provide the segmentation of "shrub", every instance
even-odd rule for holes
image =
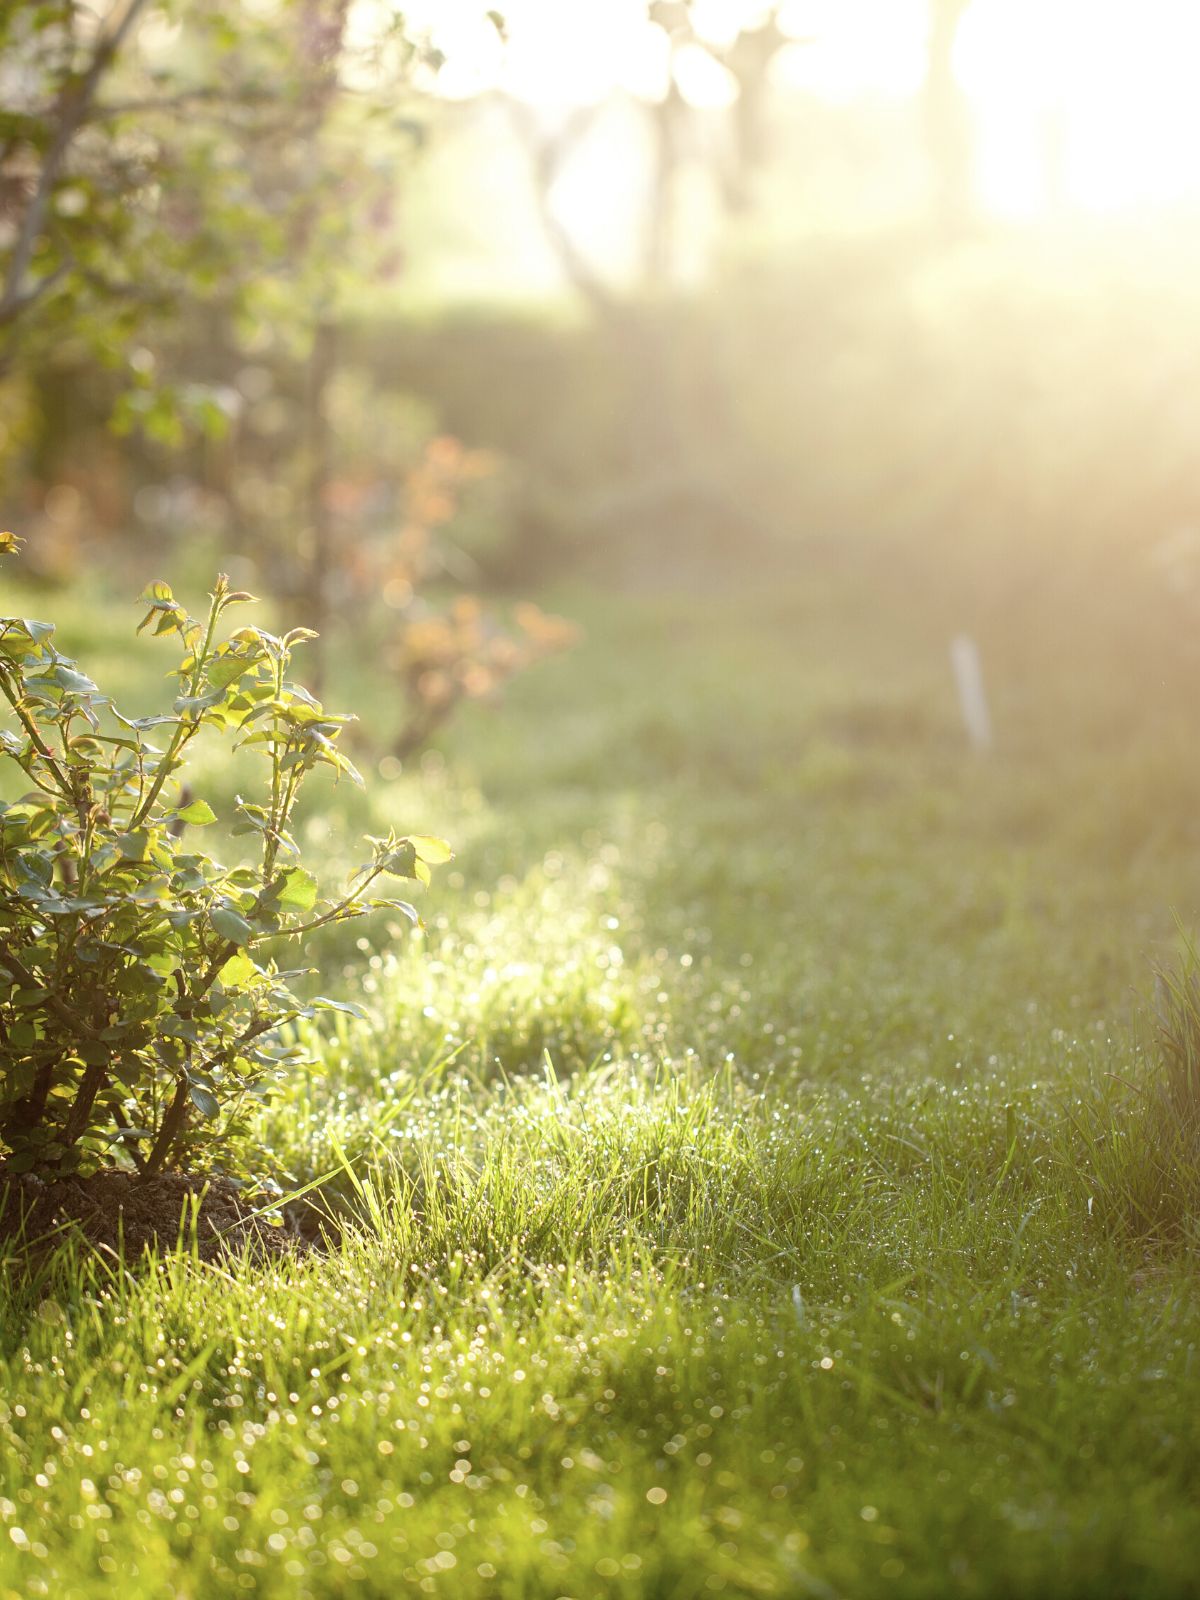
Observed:
[[[489,452],[469,449],[459,440],[442,434],[427,441],[420,457],[404,478],[398,506],[398,525],[370,530],[368,517],[375,495],[388,482],[386,461],[361,461],[362,476],[337,481],[334,499],[343,514],[337,551],[337,579],[362,609],[380,595],[389,614],[383,656],[403,687],[402,719],[391,741],[391,754],[407,760],[438,733],[464,701],[498,701],[505,684],[531,666],[574,645],[580,634],[575,626],[527,601],[513,606],[510,622],[471,593],[461,592],[442,605],[428,597],[448,577],[456,586],[476,564],[458,543],[461,512],[479,514],[468,491],[495,475],[498,463]],[[378,448],[394,455],[394,429],[383,429]],[[361,525],[353,529],[349,512],[358,505]],[[356,425],[347,431],[360,443],[364,429]]]
[[[326,998],[304,1001],[292,989],[303,969],[280,970],[271,953],[324,927],[387,904],[418,920],[413,906],[370,893],[385,876],[429,881],[429,866],[450,858],[442,840],[394,835],[370,840],[371,855],[339,896],[325,899],[288,827],[301,787],[318,765],[360,783],[337,740],[349,717],[332,715],[290,677],[292,650],[312,633],[298,628],[280,637],[252,626],[219,637],[225,613],[254,599],[220,577],[204,620],[192,618],[163,582],[147,589],[144,626],[179,640],[178,693],[168,711],[128,719],[55,644],[52,624],[0,617],[0,687],[17,727],[0,730],[0,755],[19,768],[31,787],[21,799],[0,806],[0,1129],[9,1171],[90,1171],[115,1147],[146,1174],[227,1151],[300,1050],[285,1037],[286,1024],[324,1009],[356,1010]],[[238,801],[231,831],[255,839],[254,863],[229,868],[191,844],[192,831],[217,821],[212,809],[181,783],[190,745],[206,726],[267,758],[261,795]]]
[[[579,635],[573,624],[526,601],[514,608],[514,629],[506,631],[474,596],[461,595],[444,612],[430,611],[406,618],[399,630],[389,658],[404,686],[408,714],[393,743],[394,755],[403,760],[429,741],[464,699],[495,699],[509,680],[537,662],[572,646]]]

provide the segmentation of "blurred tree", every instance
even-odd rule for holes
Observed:
[[[0,373],[32,368],[66,341],[128,377],[122,418],[170,441],[180,435],[180,407],[189,407],[213,427],[222,423],[220,395],[204,386],[169,383],[158,359],[157,338],[199,307],[218,307],[225,319],[279,314],[279,285],[322,281],[333,296],[358,214],[350,200],[367,194],[371,163],[360,133],[365,120],[397,121],[392,89],[416,51],[385,6],[372,45],[379,94],[343,94],[348,0],[296,0],[211,6],[199,0],[114,0],[101,10],[77,0],[0,7]],[[315,159],[318,138],[337,100],[345,122],[329,160]],[[391,78],[377,71],[388,49]]]
[[[12,360],[12,330],[75,272],[81,286],[95,287],[99,264],[81,258],[81,235],[102,218],[94,215],[81,225],[77,219],[103,209],[103,192],[94,172],[77,174],[75,156],[85,129],[98,122],[97,96],[145,6],[145,0],[127,0],[109,15],[85,45],[78,36],[76,8],[69,3],[6,8],[0,15],[0,46],[6,51],[6,105],[0,121],[0,194],[7,246],[0,297],[0,329],[6,330],[0,361]],[[133,182],[131,175],[118,187],[127,193]]]
[[[691,0],[647,0],[646,19],[666,37],[667,69],[660,94],[638,98],[649,141],[648,182],[639,217],[641,277],[633,292],[642,296],[668,293],[676,284],[679,252],[676,237],[677,191],[685,166],[705,166],[721,203],[732,217],[744,214],[752,206],[754,181],[769,157],[767,118],[771,65],[784,46],[803,42],[780,25],[778,4],[751,14],[725,42],[717,44],[698,31]],[[555,209],[553,191],[606,110],[603,100],[575,107],[550,127],[530,106],[518,100],[507,101],[514,125],[527,151],[539,217],[566,277],[600,315],[610,312],[616,295],[604,282]],[[693,135],[698,114],[681,87],[681,63],[706,57],[714,70],[725,69],[731,94],[725,114],[728,138],[705,143]],[[710,118],[716,114],[711,106],[702,113]]]
[[[752,204],[755,179],[767,156],[766,116],[771,62],[791,37],[780,26],[777,4],[747,14],[744,23],[720,46],[700,32],[691,0],[647,0],[646,19],[661,31],[667,42],[667,71],[660,95],[638,100],[649,141],[648,181],[638,217],[640,276],[628,289],[609,283],[555,207],[555,189],[607,107],[601,102],[576,107],[550,128],[531,107],[516,99],[506,102],[526,152],[537,215],[563,274],[602,326],[624,376],[624,441],[618,475],[605,492],[595,497],[587,515],[592,531],[643,529],[668,521],[706,531],[713,522],[732,527],[756,542],[765,532],[744,499],[727,488],[706,446],[689,435],[687,410],[678,404],[672,297],[679,287],[678,192],[686,166],[701,163],[726,215],[739,221]],[[731,86],[727,141],[707,148],[693,135],[698,114],[683,92],[681,64],[689,54],[707,56],[715,72],[724,69]],[[723,384],[705,381],[705,397],[723,411]],[[737,422],[726,414],[724,434],[731,439]],[[534,502],[525,525],[539,526]],[[532,501],[545,491],[536,485]]]
[[[399,100],[417,54],[400,16],[381,5],[367,43],[348,39],[349,0],[290,0],[210,6],[203,0],[115,0],[99,13],[79,0],[51,0],[45,4],[0,8],[3,105],[0,121],[0,373],[48,373],[64,356],[76,366],[97,363],[119,374],[114,423],[175,450],[191,427],[221,433],[242,402],[212,352],[262,347],[262,330],[307,365],[304,412],[294,452],[304,486],[294,496],[289,532],[291,570],[298,552],[306,578],[297,585],[315,627],[324,623],[333,553],[327,501],[332,458],[326,394],[336,372],[337,322],[341,306],[384,270],[392,247],[388,202],[416,126]]]
[[[737,95],[730,114],[733,122],[733,146],[723,187],[723,197],[727,208],[734,216],[746,212],[752,204],[754,179],[766,163],[769,153],[767,111],[772,63],[784,46],[801,42],[799,38],[785,32],[779,23],[779,7],[770,8],[756,26],[743,27],[721,54],[722,61],[736,82]]]
[[[99,14],[80,0],[54,0],[1,12],[0,221],[0,371],[54,372],[57,351],[116,369],[124,383],[113,418],[120,429],[141,431],[178,463],[189,416],[216,432],[235,422],[227,451],[205,463],[205,487],[225,491],[241,547],[278,561],[269,587],[303,600],[306,622],[325,635],[336,608],[365,572],[381,577],[369,530],[338,513],[347,453],[335,423],[343,319],[398,262],[392,216],[398,171],[421,131],[407,104],[410,69],[423,54],[385,3],[371,11],[368,36],[352,24],[352,0],[242,0],[216,9],[203,0],[114,0]],[[525,606],[508,632],[476,600],[461,598],[444,616],[454,649],[431,660],[436,613],[415,591],[434,565],[427,555],[405,566],[405,538],[421,527],[427,553],[432,525],[428,471],[408,476],[406,520],[381,540],[394,595],[404,567],[402,639],[415,627],[413,647],[395,646],[412,713],[400,746],[409,754],[465,699],[491,695],[515,672],[566,642],[569,630]],[[241,414],[277,399],[281,379],[294,387],[294,406],[269,468],[281,507],[277,550],[265,549],[264,524],[242,493],[246,462]],[[469,473],[470,460],[453,441],[441,440],[430,458]],[[402,451],[393,437],[384,475],[403,480]],[[318,638],[310,673],[318,687],[327,664]],[[254,382],[232,385],[249,357]]]

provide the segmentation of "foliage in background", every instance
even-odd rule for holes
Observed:
[[[289,824],[303,784],[319,765],[361,782],[337,741],[349,717],[331,714],[290,676],[292,651],[312,634],[299,628],[280,637],[250,626],[219,637],[225,612],[252,599],[220,578],[204,621],[191,617],[163,582],[147,589],[145,626],[179,638],[178,695],[162,714],[127,719],[55,645],[53,625],[12,617],[0,620],[0,686],[19,727],[0,732],[0,751],[33,786],[20,800],[0,806],[0,1127],[11,1171],[91,1168],[116,1143],[144,1173],[213,1156],[246,1129],[249,1114],[301,1052],[280,1035],[285,1025],[320,1009],[352,1009],[324,998],[302,1003],[291,986],[301,970],[281,970],[270,951],[383,904],[419,919],[410,905],[370,894],[385,875],[428,882],[430,865],[450,858],[440,839],[372,838],[370,857],[339,896],[324,899],[317,880],[302,864]],[[262,796],[238,800],[234,832],[258,837],[261,853],[250,863],[229,868],[181,838],[182,831],[217,821],[213,809],[181,788],[189,747],[205,727],[267,758]]]
[[[398,19],[382,16],[370,44],[352,52],[347,42],[345,0],[279,0],[267,26],[262,7],[167,4],[160,0],[116,0],[98,11],[71,0],[5,8],[0,18],[5,108],[0,129],[0,370],[31,371],[65,337],[111,367],[127,367],[126,417],[167,438],[178,437],[177,406],[188,403],[217,423],[212,391],[172,391],[157,368],[155,345],[183,309],[203,320],[206,308],[254,321],[287,285],[320,282],[326,297],[341,288],[345,242],[366,211],[381,205],[380,177],[392,180],[398,151],[391,136],[412,139],[393,102],[341,95],[344,73],[370,73],[375,84],[402,82],[415,56]],[[365,123],[372,125],[372,156],[364,155]]]
[[[475,596],[463,595],[442,610],[403,623],[392,658],[405,689],[409,714],[393,743],[395,757],[405,759],[428,742],[465,699],[493,699],[511,678],[534,664],[571,646],[579,636],[575,625],[527,601],[515,606],[513,615],[514,628],[506,630]]]
[[[529,600],[516,604],[507,627],[495,609],[470,592],[461,592],[446,605],[426,598],[438,578],[458,574],[470,561],[448,541],[446,531],[460,509],[464,489],[495,472],[496,462],[489,452],[466,450],[459,440],[442,435],[427,443],[418,462],[405,476],[399,527],[374,544],[362,538],[348,545],[348,563],[357,574],[357,586],[381,595],[397,619],[387,627],[386,659],[402,685],[406,710],[391,745],[394,756],[403,761],[429,742],[464,700],[495,699],[507,681],[538,662],[569,648],[579,637],[578,629],[565,619],[547,613]]]

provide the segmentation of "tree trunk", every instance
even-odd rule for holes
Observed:
[[[933,181],[933,219],[940,231],[953,237],[969,228],[973,215],[973,140],[969,109],[953,72],[953,53],[960,25],[971,0],[929,0],[931,10],[924,101],[926,139]]]

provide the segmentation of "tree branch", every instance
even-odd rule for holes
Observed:
[[[60,262],[54,270],[27,290],[11,296],[6,292],[0,300],[0,327],[5,327],[16,321],[35,305],[59,283],[71,268],[73,262],[68,259]]]
[[[147,0],[126,0],[124,11],[115,25],[98,39],[87,68],[81,75],[71,74],[64,80],[56,105],[58,121],[9,260],[0,297],[0,326],[11,324],[47,292],[51,279],[60,278],[66,263],[29,291],[23,287],[54,187],[58,181],[75,137],[87,120],[99,86],[128,37]]]
[[[173,113],[190,106],[212,104],[220,107],[225,115],[231,109],[249,108],[271,104],[278,98],[268,91],[248,85],[237,89],[207,85],[200,85],[169,95],[151,96],[123,101],[97,101],[90,110],[86,120],[91,125],[129,115],[146,115],[158,112]]]
[[[553,189],[566,162],[597,117],[600,107],[580,107],[557,136],[540,136],[529,109],[513,98],[502,97],[512,123],[529,153],[533,189],[542,228],[571,284],[602,314],[611,315],[618,309],[616,299],[589,262],[555,210],[552,197]]]

